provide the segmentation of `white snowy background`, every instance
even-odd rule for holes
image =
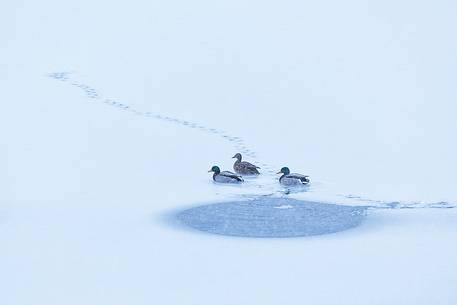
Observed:
[[[457,5],[455,1],[335,1],[177,1],[51,1],[4,1],[0,5],[0,305],[164,304],[428,304],[457,304],[457,208],[457,123]],[[171,226],[165,215],[199,204],[281,191],[270,172],[284,166],[311,176],[313,184],[309,192],[291,195],[295,198],[325,202],[375,206],[361,226],[344,232],[309,238],[275,239],[234,238],[206,234]],[[253,153],[245,158],[263,167],[266,175],[239,188],[214,185],[207,171],[213,163],[230,170],[233,154],[242,149]],[[64,82],[48,76],[65,71]],[[182,120],[192,122],[205,128],[188,128]],[[172,118],[167,120],[150,117],[148,112]]]

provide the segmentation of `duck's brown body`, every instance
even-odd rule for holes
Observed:
[[[245,161],[241,161],[242,157],[240,153],[238,153],[232,158],[237,158],[233,166],[234,170],[237,174],[244,175],[258,175],[261,173],[258,171],[259,167],[255,166],[255,165]]]

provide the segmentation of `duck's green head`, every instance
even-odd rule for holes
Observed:
[[[290,174],[290,171],[288,167],[284,167],[276,174],[281,174],[281,173],[286,175]]]
[[[239,162],[240,161],[242,160],[242,155],[240,153],[236,153],[232,158],[237,158]]]
[[[220,172],[220,168],[217,166],[212,166],[212,168],[207,172],[213,172],[217,174],[221,173]]]

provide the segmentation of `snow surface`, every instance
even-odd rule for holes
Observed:
[[[250,1],[35,1],[2,2],[0,13],[0,149],[0,305],[127,304],[457,304],[457,265],[457,216],[455,187],[457,168],[457,41],[455,35],[457,8],[455,1],[284,1],[280,2]],[[372,206],[363,225],[343,232],[306,238],[262,239],[217,236],[168,225],[164,215],[207,203],[247,199],[270,195],[322,202]],[[207,171],[213,164],[230,171],[236,151],[261,168],[265,174],[240,186],[214,185]],[[289,193],[278,185],[274,173],[283,166],[310,176],[312,184],[306,192]]]

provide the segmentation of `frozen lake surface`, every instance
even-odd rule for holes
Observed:
[[[247,237],[295,237],[328,234],[349,229],[359,225],[363,221],[367,210],[363,207],[358,207],[302,201],[286,198],[261,197],[254,200],[217,203],[200,206],[185,210],[177,214],[178,219],[183,223],[193,228],[203,231],[216,234]]]
[[[457,305],[457,242],[457,196],[455,190],[457,167],[457,90],[457,41],[455,37],[457,1],[307,1],[129,1],[6,1],[1,12],[0,97],[0,305],[79,305],[83,304],[136,305],[276,305],[280,304],[347,305]],[[207,170],[214,164],[231,171],[237,153],[261,168],[261,175],[236,186],[214,184]],[[311,184],[301,192],[288,192],[279,185],[276,173],[282,166],[311,177]],[[305,238],[241,238],[227,235],[260,236],[309,236]],[[172,226],[162,220],[171,211],[174,224],[180,219],[189,226]],[[339,203],[346,206],[324,205],[315,202]],[[350,229],[334,234],[311,235]]]

